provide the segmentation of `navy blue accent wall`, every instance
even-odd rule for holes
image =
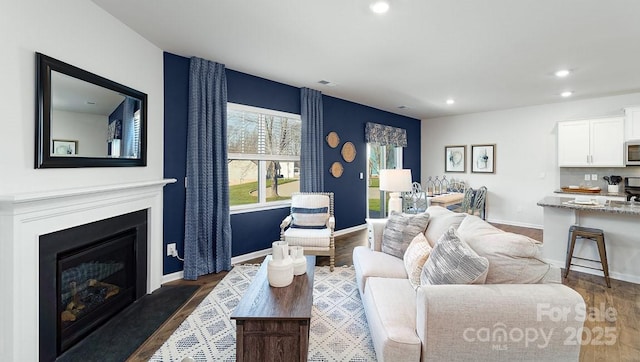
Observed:
[[[186,162],[188,94],[189,74],[189,59],[164,52],[164,178],[177,178],[177,183],[165,185],[164,190],[163,225],[164,239],[163,254],[164,260],[163,267],[164,275],[183,270],[183,263],[175,258],[166,256],[166,244],[175,242],[180,256],[184,256],[184,220],[186,192],[185,188]]]
[[[411,168],[414,180],[420,180],[420,121],[329,96],[323,96],[324,132],[336,131],[341,139],[339,147],[333,150],[324,142],[325,189],[335,193],[336,230],[343,229],[363,224],[366,213],[366,195],[365,180],[359,180],[359,172],[366,174],[366,144],[364,140],[364,123],[373,122],[406,128],[408,136],[408,144],[403,155],[405,168]],[[177,242],[179,255],[183,255],[184,219],[184,205],[185,195],[184,184],[186,153],[187,104],[189,75],[189,59],[164,52],[165,114],[164,176],[168,178],[176,178],[179,182],[165,186],[164,201],[164,243]],[[266,79],[227,69],[226,73],[229,102],[300,114],[300,89]],[[290,212],[287,207],[277,209],[244,213],[231,215],[232,241],[232,255],[237,256],[269,248],[272,241],[279,239],[279,227],[281,220]],[[346,163],[340,154],[340,150],[345,141],[350,141],[356,146],[357,156],[353,163]],[[165,257],[164,275],[182,270],[182,264],[174,258]],[[327,172],[334,161],[340,161],[345,168],[341,178],[335,178]]]
[[[366,144],[364,135],[365,123],[372,122],[403,128],[407,130],[408,144],[403,150],[403,168],[411,168],[413,180],[420,181],[420,121],[406,117],[359,104],[328,96],[323,96],[324,134],[335,131],[340,138],[340,145],[334,149],[324,143],[324,168],[328,172],[325,175],[325,190],[334,192],[335,204],[336,230],[338,230],[364,224],[366,215],[366,179],[360,179],[360,172],[366,177],[367,167]],[[345,162],[340,154],[342,146],[348,140],[355,145],[357,154],[355,160],[350,163]],[[328,171],[331,166],[335,161],[340,161],[344,168],[344,172],[340,178],[333,177]]]
[[[269,109],[296,114],[301,114],[300,95],[300,89],[295,87],[291,86],[232,70],[226,68],[228,102]]]

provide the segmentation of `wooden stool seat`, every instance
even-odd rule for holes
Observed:
[[[568,277],[570,266],[574,265],[597,270],[603,271],[606,283],[608,288],[611,288],[606,251],[604,234],[603,230],[600,229],[584,227],[576,225],[572,225],[569,229],[568,245],[567,250],[565,270],[564,278]],[[577,238],[587,239],[596,241],[600,257],[600,263],[603,269],[599,269],[583,265],[575,264],[571,263],[573,258],[587,261],[598,262],[598,260],[588,259],[587,258],[575,257],[573,255],[575,244]]]

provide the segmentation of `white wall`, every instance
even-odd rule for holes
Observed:
[[[157,180],[163,178],[163,58],[161,50],[128,28],[89,0],[26,0],[6,1],[2,0],[0,7],[0,124],[0,197],[22,193]],[[148,167],[52,169],[34,169],[35,129],[35,51],[58,59],[148,94]],[[37,333],[33,333],[35,338],[14,337],[10,334],[21,315],[28,315],[31,321],[38,311],[11,303],[13,287],[21,283],[20,274],[3,272],[0,276],[0,287],[10,291],[0,297],[0,360],[15,360],[11,357],[37,351]],[[2,252],[0,256],[0,265],[10,271],[15,266],[37,271],[37,264],[23,262],[24,256],[19,253],[14,243],[37,250],[37,239],[21,234],[15,234],[12,241],[2,235],[13,235],[13,224],[0,221]],[[156,205],[161,218],[152,220],[150,235],[162,235],[161,203]],[[0,213],[13,213],[4,209],[0,208]]]
[[[489,221],[541,228],[543,223],[543,209],[535,204],[542,198],[560,187],[560,169],[557,165],[557,132],[556,123],[562,120],[605,115],[622,115],[622,107],[640,104],[640,93],[527,107],[480,113],[423,120],[421,131],[421,182],[426,185],[427,177],[443,176],[444,172],[444,146],[449,145],[467,145],[467,159],[466,174],[450,173],[446,177],[466,180],[471,187],[476,188],[484,185],[488,187],[487,216]],[[470,144],[496,144],[496,174],[478,174],[470,173]]]
[[[84,0],[21,0],[17,1],[2,1],[0,8],[0,43],[2,50],[0,61],[0,133],[2,137],[0,144],[0,195],[82,186],[87,186],[162,179],[163,172],[163,59],[161,50],[121,23],[92,2]],[[35,55],[36,51],[92,72],[148,94],[148,167],[141,167],[54,169],[34,169],[35,97]]]
[[[107,157],[107,143],[106,138],[108,123],[108,116],[85,113],[53,110],[51,112],[52,125],[51,130],[51,138],[53,139],[78,141],[77,149],[78,155],[85,157]]]

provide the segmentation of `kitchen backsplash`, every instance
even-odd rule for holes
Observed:
[[[564,167],[560,168],[560,187],[572,185],[597,187],[596,186],[606,189],[607,181],[603,180],[603,176],[617,175],[623,177],[631,176],[640,177],[640,166],[631,166],[629,167],[605,168],[566,168]],[[587,181],[585,179],[585,174],[597,174],[598,179],[595,181],[591,180]],[[621,191],[624,186],[621,186],[620,192]],[[620,184],[624,185],[624,181]]]

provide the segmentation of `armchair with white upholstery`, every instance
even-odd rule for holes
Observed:
[[[291,213],[282,222],[280,226],[281,230],[281,240],[286,242],[291,246],[303,246],[305,255],[321,255],[330,257],[330,270],[333,271],[335,264],[335,248],[334,233],[335,225],[333,193],[319,192],[300,192],[292,194],[291,202]]]

